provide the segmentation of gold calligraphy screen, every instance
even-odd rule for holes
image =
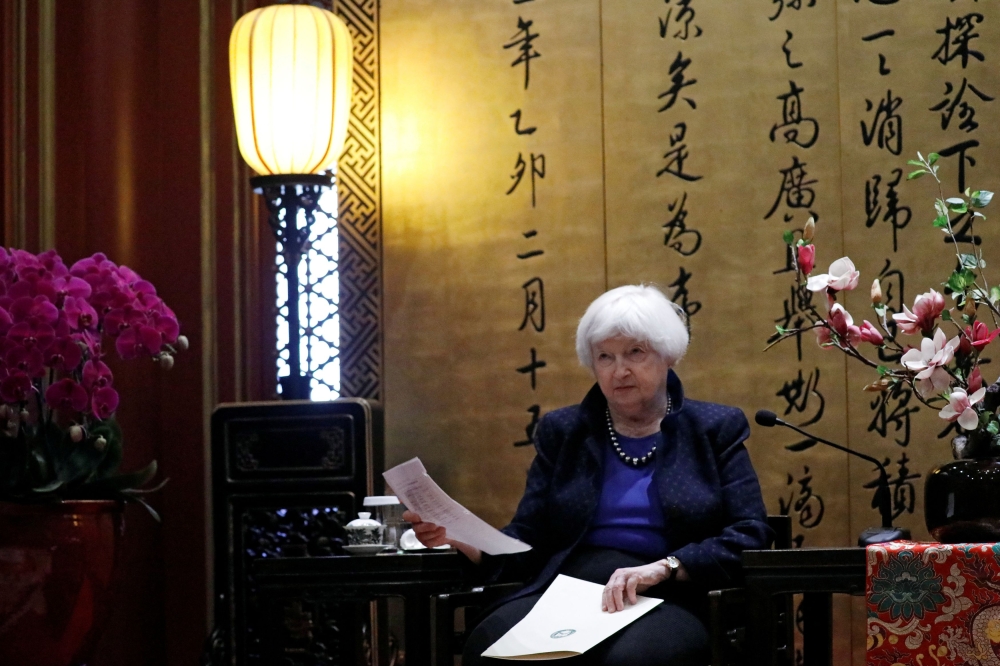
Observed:
[[[748,415],[763,407],[824,437],[884,460],[889,470],[895,519],[923,538],[922,483],[930,468],[950,458],[950,425],[904,390],[886,397],[862,391],[878,374],[803,335],[762,351],[778,326],[791,329],[803,321],[783,234],[798,238],[808,217],[816,218],[817,272],[848,255],[862,272],[862,285],[843,302],[857,319],[872,318],[867,287],[877,276],[893,312],[944,281],[956,261],[931,223],[936,189],[928,180],[907,181],[907,158],[937,151],[948,197],[968,187],[998,190],[1000,14],[993,3],[968,0],[383,0],[381,33],[387,463],[419,455],[430,472],[457,499],[498,527],[508,521],[524,488],[533,425],[549,410],[579,402],[593,381],[574,356],[574,328],[588,303],[608,287],[653,282],[691,315],[692,347],[677,370],[692,397],[740,406]],[[798,546],[846,546],[880,518],[873,506],[875,468],[789,432],[756,428],[748,444],[770,512],[791,515]],[[962,233],[979,238],[988,258],[998,235],[990,220]],[[841,600],[838,618],[863,617],[863,608]],[[850,637],[840,632],[838,662],[851,652]]]

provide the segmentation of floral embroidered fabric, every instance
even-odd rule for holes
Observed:
[[[866,587],[867,615],[867,666],[890,666],[897,664],[1000,666],[1000,544],[951,544],[895,542],[868,547]]]

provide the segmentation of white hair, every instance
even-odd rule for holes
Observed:
[[[576,348],[580,364],[593,370],[593,345],[613,337],[622,335],[647,343],[672,366],[681,360],[687,350],[689,339],[685,313],[679,306],[672,302],[658,289],[651,285],[626,285],[607,291],[592,302],[579,322],[576,337]]]

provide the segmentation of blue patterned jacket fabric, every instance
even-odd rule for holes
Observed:
[[[654,478],[666,520],[667,540],[671,553],[682,562],[694,586],[706,590],[730,587],[741,582],[740,560],[742,550],[767,548],[774,536],[768,525],[760,487],[744,443],[750,433],[748,421],[738,408],[685,399],[680,379],[670,370],[667,387],[673,407],[661,424],[665,445],[654,457]],[[553,580],[572,551],[582,542],[597,508],[603,476],[603,448],[611,445],[606,420],[607,401],[596,384],[581,404],[548,412],[538,423],[534,438],[536,456],[528,473],[526,489],[511,523],[501,531],[532,546],[533,550],[516,555],[484,556],[484,572],[491,581],[516,580],[531,582],[511,599],[541,592]]]

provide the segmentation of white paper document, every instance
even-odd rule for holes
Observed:
[[[422,520],[445,527],[448,537],[474,546],[484,552],[495,555],[524,552],[530,550],[530,546],[499,531],[473,514],[445,493],[427,473],[419,458],[414,458],[383,473],[384,478],[404,505],[419,515]]]
[[[637,603],[613,614],[601,611],[601,603],[604,586],[560,574],[527,615],[507,633],[485,651],[482,655],[501,659],[529,661],[568,658],[585,652],[655,608],[662,600],[637,595]]]

